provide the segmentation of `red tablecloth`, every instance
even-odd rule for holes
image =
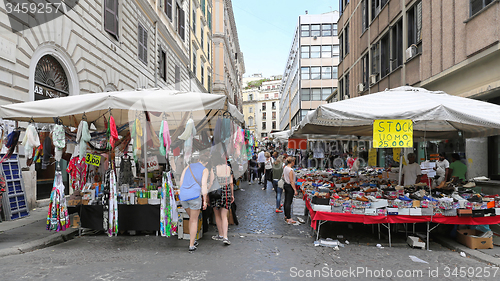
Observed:
[[[305,196],[306,205],[311,215],[311,228],[316,229],[316,221],[324,221],[347,222],[369,224],[392,223],[419,223],[430,222],[444,224],[473,225],[500,224],[500,216],[480,217],[470,217],[448,216],[439,215],[429,216],[419,216],[397,215],[377,215],[377,216],[357,214],[324,212],[320,211],[314,212],[310,203],[309,199]]]

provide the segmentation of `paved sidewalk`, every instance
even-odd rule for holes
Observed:
[[[31,211],[29,216],[27,217],[11,221],[4,221],[0,223],[0,257],[5,256],[19,254],[51,246],[68,240],[73,235],[78,232],[78,228],[70,228],[65,231],[59,232],[51,232],[46,230],[46,219],[48,211],[48,206],[37,208]]]

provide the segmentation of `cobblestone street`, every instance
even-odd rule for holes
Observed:
[[[314,247],[312,233],[308,225],[286,225],[283,220],[283,214],[274,213],[275,196],[271,189],[263,191],[260,186],[243,183],[240,190],[236,191],[239,225],[230,227],[230,246],[211,240],[210,236],[216,233],[213,225],[200,241],[200,246],[195,253],[187,253],[188,241],[171,238],[157,237],[153,235],[121,236],[110,238],[104,235],[78,237],[62,244],[24,254],[0,258],[2,280],[192,280],[275,280],[335,278],[341,280],[372,279],[407,280],[430,280],[438,276],[443,280],[459,280],[461,266],[466,280],[494,280],[495,269],[473,259],[462,257],[457,253],[432,242],[430,251],[409,248],[401,238],[395,237],[393,247],[389,248],[384,237],[379,242],[376,233],[372,234],[370,226],[339,224],[328,225],[322,231],[322,236],[335,238],[339,235],[343,235],[340,241],[350,240],[351,243],[338,251],[325,247]],[[413,262],[409,256],[414,256],[428,263]],[[490,271],[490,278],[485,278],[485,267]],[[375,243],[381,243],[385,248],[377,248]]]

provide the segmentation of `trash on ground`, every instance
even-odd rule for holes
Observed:
[[[409,256],[412,261],[415,262],[423,263],[427,264],[429,263],[415,256],[409,255],[411,256]]]
[[[344,244],[340,243],[338,240],[334,240],[330,238],[326,238],[328,239],[321,239],[314,242],[315,247],[316,246],[333,247],[335,248],[336,246],[338,249],[339,245],[340,247],[344,247]]]
[[[465,252],[460,252],[460,254],[462,257],[466,257],[466,256]]]
[[[384,248],[381,244],[377,244],[376,247],[382,249]]]
[[[349,241],[347,240],[346,239],[344,243],[347,245],[349,245]]]

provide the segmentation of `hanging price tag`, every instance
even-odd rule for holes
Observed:
[[[92,155],[94,154],[87,153],[85,160],[86,163],[92,165],[96,166],[100,166],[101,156],[97,155]]]

